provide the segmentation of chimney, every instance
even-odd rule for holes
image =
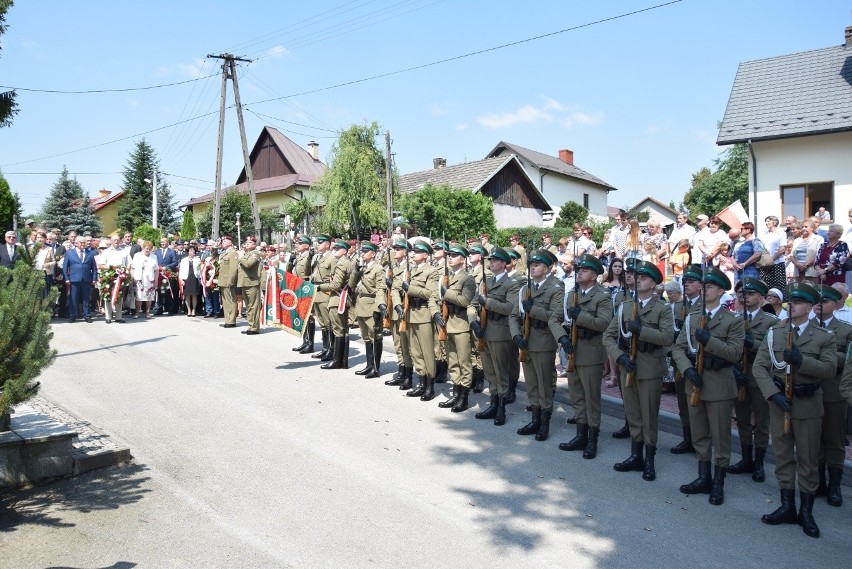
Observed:
[[[308,145],[308,151],[314,161],[318,161],[318,150],[319,144],[312,140]]]
[[[99,190],[99,198],[97,199],[102,199],[110,195],[111,191],[106,189],[103,189]]]
[[[849,26],[845,28],[845,46],[848,47],[852,47],[852,26]]]
[[[573,166],[573,156],[574,154],[572,150],[564,149],[560,149],[558,155],[559,159],[568,164]]]
[[[438,169],[442,168],[446,166],[446,158],[442,158],[438,157],[440,158],[434,158],[433,161],[433,167],[434,169]]]

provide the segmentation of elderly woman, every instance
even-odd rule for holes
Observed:
[[[766,304],[761,308],[765,311],[775,316],[780,320],[787,319],[787,312],[782,306],[784,295],[780,289],[776,288],[770,288],[766,296]]]
[[[652,219],[647,222],[647,229],[648,233],[646,237],[646,245],[648,241],[652,242],[655,249],[656,259],[655,263],[662,274],[665,276],[666,274],[667,257],[669,252],[667,238],[665,234],[661,231],[661,224],[656,219]]]
[[[742,240],[735,243],[733,253],[733,267],[735,271],[736,283],[745,278],[749,278],[760,279],[760,274],[756,264],[762,254],[766,249],[762,242],[755,238],[755,227],[752,222],[748,221],[741,225],[741,234]]]
[[[43,231],[38,231],[30,252],[35,252],[34,269],[45,272],[45,287],[41,298],[46,298],[50,292],[53,282],[53,276],[55,264],[56,264],[52,248],[44,245],[47,240],[47,234]]]
[[[200,258],[196,256],[196,247],[191,244],[187,250],[187,256],[181,259],[178,270],[178,279],[182,290],[187,311],[187,316],[192,317],[196,316],[196,308],[200,287],[198,277],[201,266],[201,262]]]
[[[796,281],[801,282],[805,281],[816,282],[818,275],[815,266],[817,253],[821,244],[819,236],[815,234],[815,224],[810,220],[806,220],[801,224],[800,235],[793,241],[792,250],[790,256],[790,262],[794,269],[793,275]]]
[[[153,246],[150,241],[144,241],[140,252],[136,253],[131,262],[131,274],[134,281],[136,295],[136,299],[135,303],[136,311],[134,318],[138,318],[141,307],[144,303],[145,316],[151,318],[151,303],[156,299],[156,287],[159,268],[156,257],[152,254]]]
[[[841,240],[843,233],[843,228],[838,224],[830,224],[828,228],[828,240],[821,245],[816,257],[816,268],[817,276],[822,283],[829,286],[836,283],[844,283],[846,271],[844,267],[849,254],[849,249],[847,243]]]

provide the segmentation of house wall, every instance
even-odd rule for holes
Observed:
[[[755,220],[755,204],[757,219],[755,223],[757,227],[763,227],[763,219],[769,215],[776,215],[783,221],[781,186],[822,182],[834,182],[831,215],[843,225],[847,224],[847,212],[852,206],[852,133],[836,133],[823,135],[758,142],[753,144],[757,165],[757,202],[751,190],[749,196],[749,215]],[[753,172],[749,168],[750,186],[754,188]]]
[[[317,192],[305,186],[293,186],[285,190],[265,192],[257,195],[258,210],[263,210],[276,209],[281,210],[286,203],[293,200],[291,198],[300,199],[303,192],[313,195]],[[192,211],[195,222],[198,223],[204,218],[207,213],[208,209],[212,207],[214,202],[210,201],[192,205]]]
[[[647,201],[640,205],[639,211],[645,212],[646,210],[649,214],[649,220],[655,220],[659,222],[663,228],[676,222],[676,216],[673,216],[669,211],[650,201]]]
[[[95,214],[100,220],[103,230],[102,236],[112,236],[118,234],[117,218],[119,205],[121,199],[119,198],[96,211]]]
[[[520,207],[496,203],[494,205],[494,212],[495,222],[498,229],[513,227],[522,227],[531,226],[542,227],[542,210],[538,209]]]

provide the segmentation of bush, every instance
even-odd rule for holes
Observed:
[[[141,238],[152,243],[156,248],[163,235],[159,228],[155,228],[151,225],[146,223],[136,227],[133,238],[135,241]]]

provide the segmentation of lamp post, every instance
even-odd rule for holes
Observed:
[[[144,182],[152,184],[152,226],[157,229],[157,175],[155,170],[152,175],[152,179],[145,178]]]
[[[237,211],[235,215],[236,217],[236,224],[238,237],[237,241],[238,243],[238,247],[241,246],[241,227],[240,218],[241,214]]]

